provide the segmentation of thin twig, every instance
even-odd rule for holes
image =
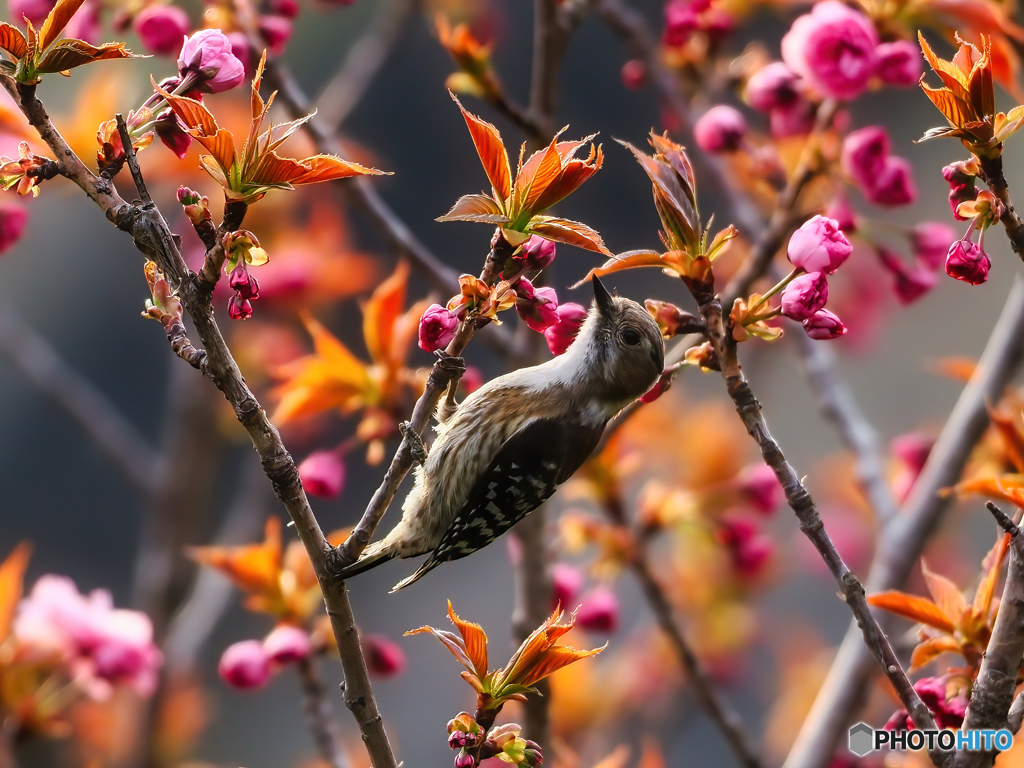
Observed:
[[[1008,515],[1005,514],[995,503],[988,501],[985,506],[990,512],[1002,528],[1014,538],[1021,532],[1019,528]]]
[[[214,318],[209,291],[200,289],[196,276],[188,268],[164,217],[155,205],[133,206],[122,199],[109,182],[94,176],[55,129],[36,95],[35,87],[18,84],[4,76],[4,87],[15,96],[19,107],[54,154],[61,174],[78,185],[120,229],[131,234],[138,250],[154,261],[178,290],[180,298],[208,354],[209,375],[231,405],[240,423],[246,430],[279,499],[292,519],[319,581],[336,639],[345,675],[345,702],[355,717],[374,768],[396,768],[396,762],[376,706],[345,585],[331,578],[327,555],[334,549],[326,540],[309,506],[294,462],[260,404],[246,384]]]
[[[315,660],[311,655],[299,661],[297,665],[303,693],[305,713],[316,745],[322,759],[332,768],[348,768],[349,763],[341,746],[340,735],[331,705],[325,694],[325,687]]]
[[[134,183],[143,203],[151,203],[152,199],[145,184],[133,145],[131,136],[122,113],[117,113],[115,119],[122,144]]]
[[[161,473],[162,459],[151,444],[106,396],[78,371],[69,365],[44,338],[11,311],[0,312],[0,349],[18,371],[40,391],[56,402],[106,455],[125,478],[146,493],[152,492]]]
[[[342,64],[322,89],[314,101],[318,106],[318,117],[327,132],[335,134],[365,94],[387,60],[396,43],[415,15],[419,0],[393,0],[380,4],[376,15],[369,28],[351,47]]]
[[[883,525],[896,515],[898,508],[886,478],[878,433],[864,415],[845,382],[837,375],[835,354],[828,346],[811,340],[801,329],[794,332],[793,337],[804,365],[806,377],[817,398],[822,412],[836,427],[845,445],[855,456],[857,478],[877,521]]]

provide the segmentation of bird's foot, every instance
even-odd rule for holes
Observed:
[[[399,430],[403,437],[409,444],[413,460],[420,465],[424,465],[428,455],[427,450],[421,437],[412,426],[410,422],[406,421],[399,424]]]
[[[438,359],[437,366],[441,371],[448,375],[449,380],[461,378],[466,369],[465,359],[461,357],[449,355],[443,350],[438,350],[434,352]]]

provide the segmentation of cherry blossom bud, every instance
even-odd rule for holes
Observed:
[[[467,752],[461,752],[455,756],[454,763],[455,768],[472,768],[475,764],[475,759],[473,755]]]
[[[663,42],[669,46],[679,46],[684,44],[693,32],[697,30],[699,26],[698,14],[691,3],[684,0],[671,0],[664,6],[665,20],[665,27],[663,35]]]
[[[890,150],[888,135],[884,128],[877,126],[870,126],[852,132],[846,136],[842,144],[841,163],[843,171],[863,190],[872,189],[875,179],[882,171]]]
[[[783,495],[783,490],[773,470],[761,461],[744,467],[737,478],[740,492],[756,511],[766,515],[774,512],[779,505]]]
[[[284,665],[296,662],[308,657],[312,650],[312,643],[308,632],[298,627],[288,624],[279,624],[263,640],[263,649],[270,663],[276,665]]]
[[[250,274],[243,263],[240,262],[230,274],[228,279],[229,287],[244,299],[255,299],[259,298],[259,284],[255,277]]]
[[[775,546],[774,541],[768,536],[761,533],[743,542],[732,550],[733,562],[740,575],[750,578],[759,574],[772,556]]]
[[[136,15],[133,21],[133,29],[140,39],[144,48],[151,53],[161,55],[170,55],[178,52],[182,44],[182,39],[188,34],[190,23],[187,13],[179,7],[172,5],[159,4],[146,7]]]
[[[917,193],[913,178],[913,170],[909,161],[901,157],[889,156],[885,160],[879,173],[873,180],[870,186],[865,189],[866,197],[872,202],[876,204],[890,207],[904,205],[911,203],[916,199]]]
[[[826,217],[836,220],[838,227],[845,233],[851,233],[856,231],[857,225],[855,212],[849,203],[846,197],[842,195],[838,195],[830,201],[825,213]],[[942,254],[945,255],[945,247]]]
[[[636,59],[625,62],[621,70],[621,80],[626,89],[633,91],[637,91],[641,89],[646,85],[648,77],[647,68],[643,61]]]
[[[768,113],[776,109],[792,105],[800,96],[798,88],[800,79],[784,62],[776,61],[761,68],[750,77],[746,86],[746,98],[749,105],[758,112]]]
[[[934,270],[925,264],[919,263],[913,268],[908,268],[898,256],[885,248],[878,248],[878,255],[883,265],[894,277],[894,290],[900,302],[905,305],[912,303],[938,285],[938,276]]]
[[[18,205],[6,203],[0,206],[0,254],[7,252],[20,240],[24,232],[28,217],[27,211]]]
[[[583,585],[585,578],[577,568],[561,563],[555,563],[551,569],[551,573],[553,589],[552,600],[552,610],[559,607],[565,611],[574,607],[576,597]]]
[[[788,258],[794,266],[801,267],[807,272],[823,272],[827,274],[833,274],[852,252],[852,246],[835,221],[820,215],[816,215],[805,223],[791,236],[788,246]]]
[[[383,678],[394,677],[404,672],[406,665],[406,658],[403,650],[399,645],[384,635],[376,634],[366,635],[363,641],[363,649],[369,672]]]
[[[184,159],[193,139],[185,130],[184,126],[171,109],[161,111],[155,122],[154,127],[156,134],[165,146],[169,149],[180,159]]]
[[[822,96],[845,100],[850,100],[863,93],[876,69],[876,51],[879,41],[874,24],[868,17],[836,0],[825,0],[814,5],[811,12],[797,18],[781,42],[782,57],[786,64]]]
[[[970,172],[963,161],[945,166],[942,171],[943,177],[950,186],[949,198],[949,204],[956,220],[963,221],[967,218],[962,216],[957,211],[960,204],[964,202],[975,200],[978,194],[975,185],[976,176]]]
[[[877,62],[876,73],[885,84],[903,87],[911,87],[917,85],[921,75],[923,64],[920,50],[916,45],[908,41],[899,41],[880,44],[875,51]]]
[[[427,352],[433,352],[437,350],[446,348],[455,336],[459,321],[457,317],[446,308],[436,304],[432,304],[424,311],[419,324],[419,347]]]
[[[730,152],[738,149],[747,130],[747,125],[742,113],[732,107],[725,105],[717,105],[708,110],[697,122],[694,126],[694,135],[696,142],[701,149],[709,153]]]
[[[8,17],[13,21],[21,25],[23,18],[28,18],[33,24],[38,26],[47,16],[56,4],[56,0],[8,0]]]
[[[911,245],[917,259],[932,269],[939,269],[943,264],[951,244],[957,239],[954,230],[950,227],[940,222],[929,221],[920,223],[913,228],[910,237]]]
[[[581,305],[570,302],[558,306],[557,311],[558,322],[544,330],[545,339],[552,354],[557,356],[565,353],[574,340],[587,316],[587,309]]]
[[[271,4],[271,8],[274,14],[290,19],[296,18],[299,15],[300,7],[297,0],[274,0]]]
[[[928,458],[935,441],[931,436],[918,432],[912,432],[895,437],[890,443],[890,450],[893,455],[900,463],[901,467],[893,481],[893,492],[897,502],[902,503],[909,495]]]
[[[784,288],[781,300],[781,306],[783,315],[797,321],[807,320],[826,305],[828,294],[828,286],[825,274],[821,272],[811,272],[797,277]]]
[[[515,289],[517,296],[515,305],[517,313],[532,330],[542,333],[559,322],[557,295],[553,288],[543,288],[535,289],[527,279],[523,278],[516,282]]]
[[[222,654],[218,667],[219,676],[229,685],[240,690],[248,690],[262,687],[269,681],[271,674],[269,660],[261,642],[257,640],[247,640],[230,645]]]
[[[250,78],[254,75],[256,66],[260,57],[260,52],[256,51],[249,36],[243,32],[233,32],[227,35],[231,46],[232,54],[242,63],[245,77]]]
[[[307,494],[323,498],[335,498],[340,494],[344,486],[346,472],[344,463],[335,451],[316,451],[307,456],[298,466],[299,477]]]
[[[644,404],[649,404],[654,402],[670,389],[674,379],[675,367],[664,370],[655,384],[637,400]]]
[[[597,587],[590,592],[581,599],[582,604],[576,615],[578,625],[587,630],[609,634],[616,631],[619,624],[619,602],[614,592],[606,587]]]
[[[816,108],[814,104],[801,95],[790,104],[777,107],[770,111],[770,132],[773,138],[780,139],[795,136],[804,135],[810,132],[815,122]]]
[[[978,285],[987,281],[991,263],[990,259],[980,246],[968,240],[958,240],[952,244],[947,254],[945,265],[945,270],[948,275],[958,280],[974,285]]]
[[[556,254],[556,243],[533,234],[522,247],[520,254],[514,257],[520,264],[521,269],[528,271],[541,270],[552,264]]]
[[[267,14],[260,17],[259,25],[259,34],[266,43],[271,54],[277,57],[283,53],[292,35],[294,25],[290,19],[277,15]]]
[[[821,309],[813,316],[802,323],[809,337],[816,340],[830,340],[843,335],[847,332],[847,328],[837,316],[828,310]]]
[[[183,79],[190,74],[197,78],[197,89],[210,93],[218,93],[233,89],[243,81],[245,73],[242,63],[232,52],[232,44],[219,29],[207,29],[197,32],[187,39],[182,47],[177,61],[179,74]]]
[[[235,293],[230,299],[228,306],[228,312],[230,319],[237,320],[242,320],[250,318],[253,311],[251,303],[246,299]]]

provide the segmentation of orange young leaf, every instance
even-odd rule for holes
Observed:
[[[488,672],[487,636],[480,625],[462,619],[455,613],[449,599],[448,604],[448,616],[461,635],[467,655],[472,663],[472,668],[481,680]]]
[[[972,606],[981,621],[986,621],[1004,559],[1009,547],[1010,536],[1007,532],[999,536],[995,544],[983,561],[983,566],[987,566],[987,570],[983,579],[977,588]]]
[[[1024,437],[1018,428],[1016,420],[1012,416],[992,407],[988,407],[990,421],[1001,437],[1008,457],[1018,472],[1024,472]]]
[[[952,634],[955,630],[955,626],[949,617],[933,602],[926,598],[892,590],[868,596],[867,601],[870,605],[888,610],[915,621]]]
[[[21,542],[0,566],[0,646],[6,640],[10,633],[16,608],[21,599],[23,592],[23,578],[33,547],[27,542]]]
[[[966,382],[970,380],[976,370],[978,362],[974,358],[960,357],[944,357],[933,361],[929,366],[934,372],[957,381]]]
[[[607,255],[611,254],[600,235],[594,230],[585,224],[565,219],[545,216],[534,216],[527,227],[528,231],[552,241],[568,244],[587,250]]]
[[[487,176],[496,195],[502,200],[506,200],[510,197],[512,189],[511,174],[508,157],[499,132],[495,126],[477,117],[465,109],[455,94],[450,92],[452,98],[460,108]]]
[[[665,268],[666,264],[662,254],[652,250],[641,249],[622,253],[614,256],[599,267],[590,270],[583,279],[573,286],[575,288],[595,276],[600,277],[617,272],[635,268],[652,267]]]
[[[911,659],[911,669],[918,669],[924,666],[932,660],[942,654],[948,652],[959,653],[960,649],[955,639],[949,635],[942,635],[938,637],[930,638],[918,644],[914,649]]]
[[[52,43],[56,41],[74,15],[84,3],[85,0],[59,0],[47,16],[39,32],[39,50],[46,50]]]
[[[266,522],[264,543],[227,547],[215,546],[193,547],[188,550],[188,555],[199,563],[215,568],[225,574],[241,589],[246,592],[260,594],[275,593],[279,591],[279,577],[282,562],[281,525],[280,518],[270,517]]]
[[[389,361],[392,347],[392,338],[395,322],[401,313],[405,302],[406,286],[409,271],[407,262],[401,261],[393,274],[376,288],[369,300],[363,305],[363,331],[368,350],[372,359],[377,362]]]
[[[437,221],[454,221],[458,220],[500,224],[509,223],[509,218],[503,214],[496,202],[489,196],[478,194],[470,194],[460,198],[446,215],[437,218]]]
[[[65,39],[60,41],[49,50],[35,68],[37,72],[44,73],[63,72],[93,62],[103,60],[133,58],[134,54],[127,48],[125,43],[117,42],[105,43],[98,47],[77,39]]]
[[[187,128],[190,135],[209,151],[223,171],[225,175],[229,174],[235,161],[235,152],[233,135],[227,130],[219,128],[213,115],[201,102],[182,96],[175,96],[164,90],[153,79],[152,83],[155,90],[165,99],[172,110]]]
[[[16,60],[22,59],[26,54],[28,50],[27,42],[24,35],[20,30],[8,23],[4,22],[0,22],[0,47]]]
[[[967,604],[963,594],[959,587],[948,578],[929,569],[923,557],[921,563],[921,569],[929,591],[935,603],[939,608],[955,625],[959,625],[962,617],[967,608]]]

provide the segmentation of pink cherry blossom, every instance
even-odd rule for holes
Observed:
[[[576,303],[569,302],[558,306],[558,319],[557,323],[547,328],[544,333],[548,346],[553,355],[561,355],[570,347],[587,316],[588,312],[586,308]]]
[[[283,665],[296,662],[308,657],[312,650],[312,643],[308,632],[298,627],[288,624],[279,624],[264,638],[262,646],[269,663],[273,665]]]
[[[783,61],[822,96],[845,100],[853,99],[863,92],[876,69],[876,51],[879,41],[874,25],[865,15],[836,0],[827,0],[815,4],[811,13],[798,17],[781,42]]]
[[[775,61],[761,68],[750,77],[746,85],[746,101],[753,109],[764,113],[793,104],[800,96],[799,86],[801,78],[782,61]]]
[[[917,45],[905,40],[880,44],[876,49],[877,68],[876,73],[884,83],[901,87],[911,87],[917,85],[922,72],[923,62],[921,53]]]
[[[577,568],[561,563],[555,563],[551,569],[551,574],[553,590],[552,601],[552,610],[559,606],[562,610],[572,610],[575,606],[576,597],[583,585],[585,580],[584,576]]]
[[[825,274],[821,272],[811,272],[797,277],[782,291],[781,306],[783,315],[797,321],[807,320],[824,307],[828,296],[828,284]]]
[[[433,352],[447,347],[454,337],[459,323],[458,318],[446,308],[436,304],[432,304],[424,312],[420,319],[418,335],[420,348],[428,352]]]
[[[885,160],[879,173],[865,190],[866,197],[875,204],[891,207],[909,204],[913,202],[917,196],[916,186],[913,179],[913,171],[910,162],[904,158],[889,155]]]
[[[839,227],[836,221],[820,215],[816,215],[806,222],[791,236],[788,246],[787,254],[790,261],[794,266],[803,268],[808,273],[815,272],[834,273],[852,252],[852,246]]]
[[[738,475],[737,480],[740,492],[756,511],[766,515],[774,512],[782,500],[783,490],[773,470],[761,461],[747,466]]]
[[[843,335],[847,332],[847,328],[837,316],[828,310],[821,309],[813,316],[807,320],[803,321],[803,325],[809,337],[816,340],[831,340]]]
[[[265,41],[271,54],[277,57],[283,53],[292,35],[293,29],[293,23],[290,19],[279,15],[267,14],[260,17],[259,26],[260,37]]]
[[[4,203],[0,208],[0,254],[5,253],[20,241],[25,229],[28,218],[28,213],[22,206],[11,203]]]
[[[894,290],[901,304],[907,305],[917,300],[938,285],[938,276],[933,268],[919,261],[913,267],[909,267],[894,253],[885,248],[879,248],[878,253],[881,263],[894,277]]]
[[[914,688],[923,702],[933,714],[938,728],[957,730],[961,727],[966,713],[967,697],[962,692],[952,699],[947,699],[945,678],[926,677],[919,680],[914,684]],[[899,709],[889,719],[884,726],[885,730],[898,731],[913,729],[914,724],[906,709]]]
[[[851,132],[844,138],[841,155],[842,170],[862,189],[869,189],[874,185],[874,180],[882,171],[890,151],[888,135],[884,128],[877,126],[870,126]]]
[[[697,122],[694,126],[694,135],[696,142],[701,149],[709,153],[730,152],[738,149],[747,130],[747,125],[742,113],[732,107],[725,105],[717,105],[708,110]]]
[[[987,281],[991,263],[990,259],[980,246],[968,240],[958,240],[952,244],[948,252],[945,263],[945,270],[948,275],[958,280],[974,285],[978,285]]]
[[[816,106],[803,96],[800,96],[788,105],[782,105],[772,109],[770,113],[770,130],[772,137],[778,139],[802,135],[809,133],[814,125],[816,113]]]
[[[363,638],[363,649],[369,671],[374,675],[385,678],[392,677],[402,674],[406,667],[406,655],[400,646],[388,637],[378,634],[370,634]]]
[[[298,465],[298,472],[304,488],[309,495],[325,498],[335,498],[340,494],[344,486],[346,472],[344,463],[335,451],[314,451]]]
[[[24,26],[23,19],[28,18],[33,24],[38,26],[46,17],[56,4],[56,0],[8,0],[8,17],[20,26]]]
[[[262,687],[268,682],[271,676],[270,660],[261,642],[257,640],[246,640],[231,645],[223,652],[218,667],[219,675],[225,683],[240,690],[250,690]]]
[[[940,222],[927,221],[917,224],[913,229],[910,236],[911,245],[917,259],[932,269],[939,269],[943,264],[951,244],[957,239],[954,230],[947,225]]]
[[[612,590],[604,586],[600,586],[595,588],[581,598],[581,605],[576,615],[578,625],[587,630],[609,634],[615,632],[619,625],[619,618],[620,610],[618,598]]]
[[[624,86],[627,90],[636,91],[640,90],[647,84],[648,76],[647,68],[643,61],[639,59],[631,59],[624,64],[620,73],[621,80]]]
[[[155,131],[162,143],[180,159],[184,159],[193,138],[187,133],[179,118],[169,108],[161,112],[154,124]]]
[[[534,288],[530,281],[524,278],[516,282],[514,288],[517,295],[516,304],[517,312],[527,326],[536,331],[542,333],[559,322],[557,294],[553,288]]]
[[[197,88],[202,91],[213,93],[223,92],[234,88],[241,84],[245,76],[244,64],[232,53],[232,42],[218,29],[208,29],[197,32],[185,40],[180,52],[177,63],[180,76],[184,78],[190,74],[197,79]]]
[[[100,43],[101,26],[100,21],[101,4],[96,1],[86,1],[73,16],[64,30],[64,37],[79,39],[94,45]]]
[[[159,4],[146,7],[136,15],[133,21],[133,29],[140,38],[144,48],[151,53],[163,55],[170,55],[178,52],[183,38],[188,34],[190,23],[187,13],[177,6]]]

